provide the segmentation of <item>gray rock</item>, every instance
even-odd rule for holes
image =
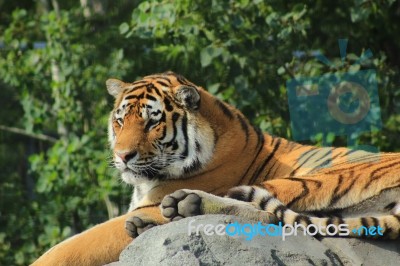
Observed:
[[[262,236],[256,236],[251,241],[245,240],[246,236],[208,235],[202,229],[198,234],[194,231],[189,235],[188,230],[190,221],[195,219],[192,226],[210,224],[214,225],[231,223],[237,221],[241,223],[255,223],[234,216],[218,215],[205,215],[192,218],[188,218],[175,222],[153,228],[145,232],[132,242],[120,255],[120,261],[112,264],[112,266],[131,265],[231,265],[342,265],[400,265],[400,240],[394,241],[369,241],[356,239],[334,238],[325,238],[320,241],[310,236],[304,236],[301,232],[296,236],[289,237],[283,241],[280,237]]]

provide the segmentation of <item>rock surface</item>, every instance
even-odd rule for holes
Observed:
[[[245,240],[246,236],[206,235],[202,229],[198,235],[193,228],[192,233],[188,234],[189,222],[195,218],[187,218],[182,220],[153,228],[142,234],[121,253],[119,262],[112,263],[111,266],[132,265],[240,265],[354,265],[400,265],[400,240],[394,241],[373,241],[339,238],[326,238],[319,240],[310,236],[299,235],[288,237],[284,242],[281,237],[257,236],[250,241]],[[237,221],[241,223],[255,223],[237,217],[222,215],[206,215],[196,217],[191,226],[210,224],[214,225],[231,223]]]

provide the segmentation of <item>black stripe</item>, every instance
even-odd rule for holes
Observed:
[[[264,135],[262,131],[259,127],[253,126],[253,129],[256,133],[258,138],[258,142],[257,144],[258,146],[261,142],[263,147],[265,141],[264,139]]]
[[[257,159],[259,155],[263,149],[265,140],[264,139],[264,135],[263,135],[261,130],[257,127],[252,126],[255,131],[258,137],[258,139],[256,147],[258,147],[258,150],[255,156],[242,176],[238,183],[238,185],[242,183],[243,180],[247,175]]]
[[[162,79],[166,81],[170,84],[172,84],[170,79],[168,77],[164,76],[159,76],[156,78],[161,79]]]
[[[163,131],[160,138],[158,139],[160,140],[164,140],[164,139],[167,134],[167,127],[165,124],[162,128],[162,132]]]
[[[159,92],[158,88],[154,87],[154,90],[158,96],[162,97],[161,93]]]
[[[149,82],[145,80],[138,80],[140,81],[136,81],[131,84],[133,85],[147,83]]]
[[[333,149],[329,148],[328,149],[328,150],[322,157],[315,161],[316,162],[318,162],[323,159],[328,155],[333,153]]]
[[[253,187],[252,186],[248,196],[248,200],[246,201],[250,202],[253,202],[253,200],[255,192],[255,188]]]
[[[345,156],[349,155],[355,152],[360,151],[359,149],[348,149],[348,151],[343,155]]]
[[[389,165],[386,165],[374,170],[375,171],[372,171],[370,175],[374,178],[374,174],[380,171],[384,170],[393,166],[398,165],[400,164],[399,161],[396,161],[396,162],[388,164]]]
[[[172,139],[168,142],[164,144],[167,148],[168,147],[172,146],[174,142],[177,135],[177,130],[176,123],[180,116],[180,114],[178,113],[173,113],[172,116],[172,120],[173,124],[172,122],[173,130],[173,135]],[[166,132],[166,129],[165,130]],[[165,138],[165,135],[164,136]]]
[[[129,95],[125,97],[125,100],[134,99],[142,99],[144,97],[144,93],[142,93],[138,95]]]
[[[132,92],[138,89],[145,87],[147,85],[137,85],[139,86],[135,86],[131,88],[126,91],[127,94]]]
[[[354,173],[354,169],[356,169],[354,165],[352,166],[351,166],[343,168],[338,167],[338,166],[333,170],[328,171],[328,170],[324,172],[324,174],[329,175],[334,174],[338,174],[344,172],[353,171]],[[348,163],[345,164],[348,165]],[[366,165],[365,167],[367,167]],[[364,168],[363,170],[365,170]]]
[[[353,179],[349,186],[340,193],[337,194],[332,196],[331,203],[330,201],[330,206],[332,206],[337,203],[340,199],[350,191],[354,185],[357,179],[357,178],[352,177],[354,178]]]
[[[243,131],[244,131],[246,138],[246,144],[248,143],[249,135],[249,130],[248,125],[244,118],[240,115],[238,114],[236,115],[241,125]]]
[[[384,207],[385,210],[389,211],[393,209],[396,205],[396,202],[393,202],[389,204]]]
[[[160,123],[163,122],[167,121],[166,120],[166,114],[163,110],[162,115],[160,119]]]
[[[330,162],[332,162],[338,157],[343,156],[342,152],[340,152],[336,154],[330,158],[329,158],[318,165],[314,166],[314,170],[308,173],[312,173],[311,172],[320,170],[321,167],[328,166],[326,165]],[[342,164],[340,163],[335,164],[338,166]],[[345,165],[346,164],[349,162],[345,161]],[[333,150],[332,151],[333,153]]]
[[[287,204],[288,207],[291,208],[293,204],[299,200],[300,199],[308,195],[309,191],[309,190],[305,181],[301,179],[295,180],[297,179],[293,179],[292,181],[296,181],[301,183],[302,185],[303,190],[299,195],[295,197],[289,202]]]
[[[279,138],[278,137],[277,142],[272,151],[267,157],[262,164],[253,175],[251,179],[250,180],[249,184],[253,184],[258,177],[259,177],[261,172],[262,172],[265,167],[270,161],[274,156],[277,151],[278,150],[281,143],[281,139]]]
[[[383,238],[387,239],[388,237],[389,239],[389,235],[393,232],[392,227],[391,229],[385,221],[384,223],[384,227],[383,225],[384,230],[383,234]]]
[[[152,115],[156,116],[161,113],[161,110],[156,110],[158,111],[152,111],[151,114]],[[146,106],[147,108],[152,109],[151,106],[147,105]]]
[[[247,197],[245,197],[245,192],[241,189],[235,188],[230,190],[229,190],[227,194],[228,197],[234,199],[242,201],[247,201]]]
[[[188,156],[189,148],[189,142],[187,128],[187,118],[186,114],[185,114],[182,119],[181,128],[182,126],[182,132],[184,137],[185,143],[185,148],[183,154],[182,152],[182,156],[186,158]]]
[[[171,104],[170,100],[167,98],[164,99],[165,106],[167,111],[170,112],[173,110],[173,106]]]
[[[301,146],[300,147],[302,146],[297,143],[290,141],[289,140],[287,145],[288,147],[288,151],[290,152],[294,150],[300,148],[297,146]]]
[[[155,88],[155,86],[154,85],[150,83],[151,84],[147,84],[146,86],[146,90],[148,93],[152,93],[152,92]]]
[[[371,185],[373,181],[377,180],[381,177],[385,175],[388,172],[385,172],[379,175],[376,175],[376,173],[383,170],[391,167],[396,165],[400,165],[399,164],[398,160],[397,162],[391,163],[387,165],[381,167],[377,169],[376,169],[370,173],[370,178],[371,176],[370,182],[365,185],[364,189],[366,189]]]
[[[201,145],[200,144],[196,139],[195,143],[196,149],[196,153],[200,153],[201,151]]]
[[[305,156],[311,153],[298,167],[291,172],[289,176],[294,176],[297,171],[312,158],[315,153],[318,152],[318,148],[314,148],[314,147],[307,151],[302,154],[301,154],[299,159],[297,159],[297,162]]]
[[[148,132],[149,131],[151,126],[156,125],[154,124],[158,123],[158,121],[150,120],[149,120],[146,125],[144,129],[145,132]]]
[[[135,95],[129,95],[127,96],[126,96],[124,100],[135,99],[136,99],[139,97]]]
[[[148,94],[146,95],[146,99],[153,101],[157,101],[157,99],[155,97]]]
[[[335,197],[335,196],[339,191],[343,181],[343,175],[341,174],[340,173],[338,179],[338,184],[336,186],[334,191],[332,195],[332,198]],[[332,204],[332,203],[333,202],[329,203]]]
[[[350,160],[350,157],[347,162],[343,162],[340,164],[345,164],[350,162],[351,163],[362,163],[366,161],[367,160],[379,159],[380,161],[380,163],[386,163],[387,161],[391,161],[391,158],[382,158],[383,154],[379,154],[375,155],[375,154],[373,155],[356,157],[356,158]],[[364,166],[365,168],[377,165],[373,163],[369,163]]]
[[[162,81],[157,80],[156,83],[157,83],[162,86],[167,87],[169,87],[167,84]]]
[[[259,205],[262,210],[266,210],[266,207],[268,203],[272,198],[273,200],[273,197],[271,196],[264,196],[261,200],[259,204]]]
[[[147,94],[148,93],[152,93],[152,88],[146,87]]]
[[[273,173],[270,173],[266,174],[266,178],[267,176],[267,175],[273,178],[277,177],[276,174],[279,170],[280,168],[281,167],[286,165],[282,164],[279,164],[275,167],[275,171],[274,169]],[[272,167],[271,168],[272,170]]]
[[[284,223],[285,223],[284,218],[284,214],[287,209],[286,206],[282,205],[279,205],[273,212],[274,215],[280,220]]]
[[[373,226],[377,227],[379,224],[379,220],[377,218],[373,217],[371,217],[373,224]]]
[[[194,172],[200,169],[201,168],[201,164],[200,161],[196,158],[191,164],[190,166],[186,167],[184,167],[184,170],[185,174],[189,174]]]
[[[274,162],[268,170],[266,174],[264,175],[264,179],[271,179],[275,177],[273,176],[271,176],[269,175],[272,170],[277,163],[278,162],[277,160],[275,161]],[[279,168],[279,165],[278,166]],[[268,178],[269,177],[271,178]]]
[[[369,224],[367,220],[367,218],[363,217],[362,216],[361,221],[362,226],[366,227],[368,230]]]
[[[174,73],[175,74],[175,78],[176,78],[178,82],[184,85],[189,85],[187,80],[182,76]]]
[[[177,140],[176,142],[175,140],[172,145],[172,150],[176,151],[179,147],[178,144]]]
[[[179,118],[180,116],[180,114],[175,112],[172,114],[172,120],[174,123],[175,124]]]
[[[305,224],[310,225],[312,223],[310,218],[308,216],[300,214],[299,213],[295,219],[295,223],[300,224],[302,223],[302,220]]]
[[[290,178],[285,178],[286,180],[290,180],[295,181],[302,180],[306,182],[310,182],[315,184],[318,187],[316,188],[320,188],[322,185],[322,181],[310,179],[305,178],[301,178],[297,177],[292,178],[288,177]]]
[[[215,101],[217,105],[221,110],[224,114],[226,116],[230,119],[234,119],[232,118],[234,117],[232,113],[226,105],[221,101],[217,99]]]

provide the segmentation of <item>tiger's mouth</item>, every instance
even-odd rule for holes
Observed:
[[[179,176],[181,172],[182,168],[176,165],[175,166],[176,160],[170,156],[167,157],[163,156],[157,156],[159,157],[146,158],[146,160],[137,161],[135,162],[129,161],[125,163],[120,161],[115,164],[116,168],[120,171],[122,180],[126,183],[132,184],[136,184],[147,181],[162,180],[168,179],[172,176]]]
[[[141,169],[134,169],[128,168],[124,171],[128,171],[130,172],[134,175],[139,176],[150,178],[153,178],[160,174],[159,172],[160,171],[153,168]]]
[[[153,167],[142,167],[138,168],[134,167],[126,167],[125,169],[121,170],[121,176],[122,180],[126,183],[135,185],[136,184],[147,181],[151,181],[156,179],[160,179],[164,178],[164,175],[162,174],[160,169],[157,169]]]

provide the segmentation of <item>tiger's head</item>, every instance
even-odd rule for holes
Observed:
[[[106,85],[109,93],[115,97],[115,106],[109,117],[109,140],[113,153],[113,159],[116,167],[122,174],[122,178],[126,183],[139,184],[145,181],[185,178],[195,173],[204,167],[211,158],[214,147],[214,134],[212,128],[199,112],[201,101],[202,89],[182,77],[171,72],[148,76],[140,80],[129,84],[116,79],[107,80]]]

